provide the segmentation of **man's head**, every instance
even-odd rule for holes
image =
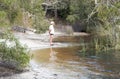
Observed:
[[[50,24],[53,25],[55,24],[54,21],[51,21]]]

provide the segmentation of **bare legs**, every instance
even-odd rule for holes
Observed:
[[[50,45],[53,45],[53,35],[50,34]]]

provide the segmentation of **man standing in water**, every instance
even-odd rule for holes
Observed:
[[[53,45],[53,41],[54,29],[54,25],[55,25],[54,21],[51,21],[49,28],[50,41],[50,42],[51,47]]]

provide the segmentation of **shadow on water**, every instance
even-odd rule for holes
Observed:
[[[92,52],[88,52],[80,53],[81,47],[79,46],[75,46],[73,47],[54,48],[50,47],[52,48],[38,50],[32,51],[33,56],[32,60],[36,61],[41,67],[45,67],[49,69],[53,69],[50,71],[56,73],[56,75],[61,75],[61,78],[64,79],[119,79],[120,75],[120,53],[119,53],[120,51],[114,51],[110,50],[109,52],[105,52],[95,53],[94,51]],[[60,79],[60,76],[59,77]]]

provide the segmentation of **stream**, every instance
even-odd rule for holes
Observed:
[[[110,50],[110,52],[95,53],[96,52],[81,53],[78,51],[82,50],[82,46],[80,45],[76,45],[77,42],[77,44],[81,42],[81,41],[80,37],[76,36],[77,37],[73,37],[63,36],[65,37],[60,37],[56,39],[53,40],[56,42],[67,43],[71,43],[72,45],[73,46],[61,47],[54,47],[54,46],[49,48],[37,50],[32,51],[31,54],[32,56],[31,63],[36,63],[38,68],[36,68],[40,73],[41,71],[41,70],[39,71],[39,67],[40,69],[43,68],[48,70],[50,71],[43,74],[48,77],[50,77],[47,79],[120,79],[120,51],[116,51]],[[88,42],[87,40],[86,42]]]
[[[11,76],[5,77],[1,77],[0,79],[120,79],[120,51],[115,51],[111,50],[108,52],[97,53],[93,52],[88,52],[80,53],[80,52],[82,49],[83,40],[78,36],[73,37],[69,36],[70,37],[66,36],[62,37],[59,37],[55,39],[54,40],[54,46],[49,46],[48,44],[50,43],[46,43],[47,47],[45,48],[39,49],[39,46],[37,49],[31,50],[30,54],[31,58],[29,66],[31,70],[23,73],[17,74]],[[83,37],[85,44],[89,44],[89,40],[84,37]],[[35,39],[31,39],[34,40],[35,42]]]

